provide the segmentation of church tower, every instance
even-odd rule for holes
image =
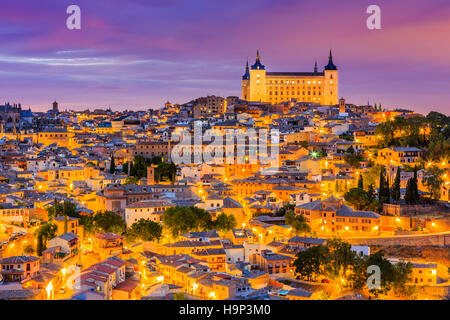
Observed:
[[[344,114],[342,113],[346,113],[346,102],[344,98],[340,98],[342,99],[339,99],[339,113]]]
[[[249,69],[248,58],[247,60],[246,67],[244,75],[242,77],[242,83],[241,87],[242,89],[242,94],[241,96],[243,100],[248,100],[249,94],[249,82],[250,76]]]
[[[153,165],[151,165],[147,167],[147,185],[154,185],[155,183],[155,166]]]
[[[249,94],[248,101],[265,101],[266,95],[266,73],[265,66],[261,63],[259,51],[258,49],[257,51],[255,63],[251,67],[249,71],[250,75],[249,82],[250,91]]]
[[[332,51],[330,50],[329,58],[329,62],[324,68],[324,90],[323,105],[338,105],[338,71],[336,66],[333,61]]]
[[[55,100],[52,105],[52,110],[53,114],[57,114],[59,113],[58,104]]]

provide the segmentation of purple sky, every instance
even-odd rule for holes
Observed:
[[[240,81],[247,57],[253,63],[256,49],[260,49],[262,62],[269,71],[312,71],[316,58],[321,70],[327,62],[328,52],[331,47],[340,73],[340,95],[355,104],[382,103],[385,108],[404,107],[424,113],[434,110],[449,114],[450,102],[450,2],[446,0],[317,0],[313,1],[291,0],[194,0],[188,1],[166,0],[16,0],[2,2],[0,10],[0,101],[16,102],[36,110],[47,110],[56,98],[62,109],[69,108],[75,109],[101,107],[137,109],[160,106],[166,101],[181,103],[207,94],[240,96]],[[382,30],[367,30],[366,25],[366,8],[371,4],[380,5],[382,12]],[[82,30],[68,30],[66,26],[66,8],[72,4],[80,5],[82,17]]]

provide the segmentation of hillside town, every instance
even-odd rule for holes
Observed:
[[[426,115],[379,104],[355,105],[337,96],[337,70],[331,53],[323,72],[298,73],[266,72],[258,51],[255,63],[246,67],[242,80],[243,97],[207,95],[182,104],[165,103],[163,107],[138,111],[101,109],[79,111],[69,110],[55,101],[46,112],[36,112],[17,103],[0,104],[0,300],[360,300],[365,299],[408,300],[440,300],[449,298],[450,236],[450,117],[433,111]],[[370,286],[370,266],[377,266],[381,272],[380,285]],[[260,80],[265,82],[264,95],[257,86]]]

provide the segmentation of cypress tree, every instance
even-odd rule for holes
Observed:
[[[418,184],[417,170],[417,166],[415,166],[414,169],[413,185],[412,188],[412,194],[414,198],[414,203],[420,202],[419,201]]]
[[[384,197],[385,197],[385,184],[384,171],[384,167],[382,166],[380,170],[379,187],[379,201],[382,202]]]
[[[395,179],[393,186],[392,193],[392,198],[397,202],[399,201],[400,197],[400,188],[401,178],[400,180],[401,167],[398,167]]]
[[[338,180],[336,180],[335,185],[335,192],[336,194],[340,194],[340,184]]]
[[[129,176],[136,176],[136,170],[132,161],[130,164]]]
[[[112,175],[115,171],[115,162],[114,155],[112,155],[111,158],[110,168],[110,172]]]
[[[368,195],[369,203],[372,202],[375,198],[375,192],[373,184],[370,184],[368,188],[367,195]]]
[[[405,193],[405,200],[407,204],[412,204],[415,202],[415,198],[413,194],[413,178],[410,178],[407,182]]]
[[[390,190],[390,184],[389,177],[387,177],[386,180],[385,194],[385,198],[387,203],[390,203],[390,195],[391,197]]]
[[[364,187],[363,178],[362,174],[359,175],[358,184],[358,188],[360,188],[364,190]]]
[[[64,222],[64,233],[67,233],[68,231],[68,217],[69,216],[65,215]]]
[[[38,256],[42,256],[43,246],[43,238],[41,233],[39,233],[37,239],[37,241],[36,252]]]

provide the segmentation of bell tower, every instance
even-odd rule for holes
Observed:
[[[323,105],[338,105],[338,70],[336,66],[333,61],[332,51],[330,49],[329,60],[328,64],[324,67],[324,90]]]
[[[346,106],[345,102],[346,102],[344,98],[340,98],[342,99],[339,99],[339,113],[345,113],[346,111]]]
[[[151,185],[155,184],[155,167],[152,165],[151,165],[147,167],[147,185]]]
[[[265,102],[266,98],[266,73],[265,66],[261,64],[259,50],[257,50],[256,58],[255,63],[251,66],[250,70],[249,87],[250,88],[249,93],[248,101],[258,101]]]

